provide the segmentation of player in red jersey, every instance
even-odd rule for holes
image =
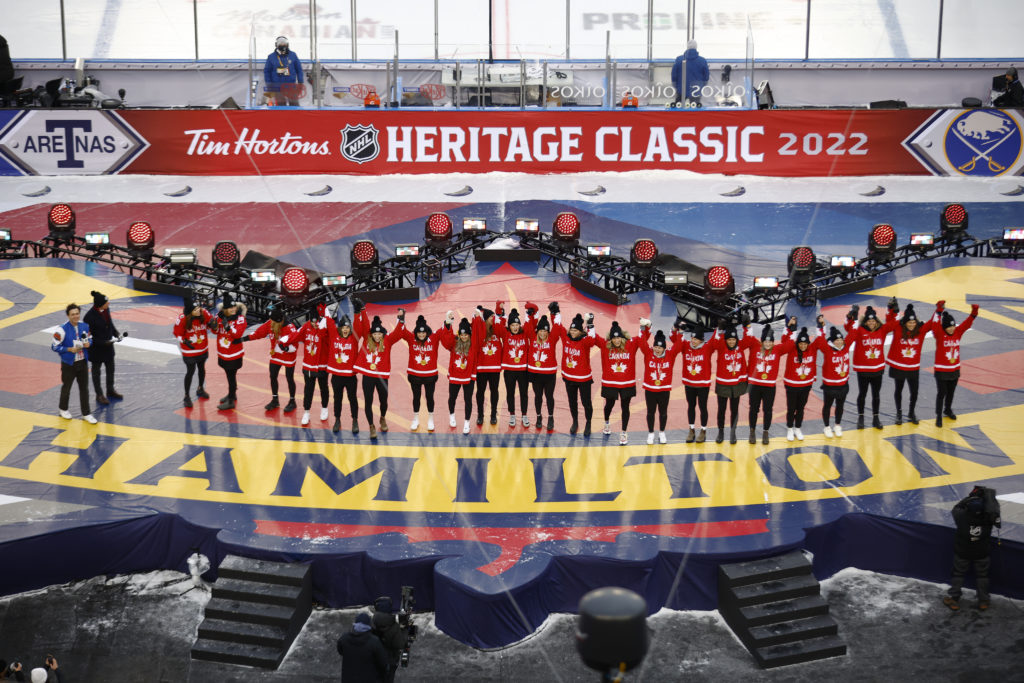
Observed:
[[[395,344],[402,338],[405,310],[399,307],[396,328],[388,334],[379,317],[375,315],[371,323],[364,309],[360,311],[354,322],[355,333],[362,341],[355,365],[355,369],[362,377],[364,412],[369,425],[370,438],[375,439],[377,435],[373,411],[373,396],[376,391],[380,407],[380,431],[385,434],[388,430],[386,419],[388,407],[388,384],[391,368],[391,352]]]
[[[551,323],[546,315],[541,316],[535,327],[534,335],[529,339],[528,356],[528,373],[534,392],[534,404],[537,417],[536,426],[538,430],[543,428],[542,404],[546,398],[548,412],[546,425],[549,432],[554,430],[554,391],[558,366],[556,346],[564,332],[560,322],[559,305],[555,302],[551,302],[548,307],[551,315]]]
[[[575,315],[569,326],[568,330],[561,333],[562,355],[561,372],[567,395],[572,422],[568,433],[575,435],[578,430],[579,404],[583,405],[584,415],[583,437],[589,437],[591,433],[593,376],[590,361],[590,351],[597,343],[593,328],[594,314],[590,313],[585,323],[581,314]]]
[[[749,443],[756,443],[756,430],[759,408],[763,413],[762,443],[767,445],[770,441],[769,431],[771,425],[777,380],[781,365],[782,358],[794,348],[795,344],[791,339],[785,338],[776,345],[774,338],[774,333],[769,325],[765,325],[762,331],[760,344],[752,337],[745,337],[741,343],[749,352],[747,371],[747,379],[750,389],[748,420],[750,429]]]
[[[718,400],[717,420],[718,430],[715,443],[722,443],[724,439],[724,429],[727,404],[730,412],[730,444],[737,443],[737,429],[740,397],[747,392],[747,363],[744,349],[739,343],[739,339],[735,327],[723,320],[720,324],[720,332],[715,335],[711,341],[713,350],[717,355],[716,360],[715,389]]]
[[[824,425],[824,435],[829,438],[842,436],[841,420],[843,416],[845,401],[849,391],[850,351],[840,330],[831,326],[828,338],[828,342],[820,347],[823,355],[822,372],[822,381],[823,403],[822,418]],[[830,426],[830,415],[835,404],[834,426]],[[819,315],[819,320],[823,326],[823,319]]]
[[[499,381],[501,368],[503,345],[493,326],[496,321],[494,311],[484,308],[479,308],[483,322],[483,336],[477,361],[477,383],[476,394],[477,416],[477,425],[482,426],[484,419],[484,399],[486,391],[490,391],[490,425],[497,425],[497,410],[499,398]]]
[[[816,363],[817,353],[824,344],[824,337],[819,331],[825,320],[820,314],[817,321],[819,332],[812,342],[807,328],[803,327],[796,336],[794,348],[785,356],[786,362],[783,377],[783,381],[786,393],[786,414],[787,440],[804,440],[802,425],[806,403],[816,375]],[[795,316],[788,321],[786,335],[790,337],[796,331],[797,321]]]
[[[897,328],[894,310],[895,298],[890,301],[886,324],[881,323],[871,305],[867,307],[858,328],[854,326],[859,307],[853,306],[847,316],[846,331],[846,344],[854,346],[852,368],[857,372],[858,384],[857,406],[858,414],[857,428],[862,429],[865,423],[864,416],[866,395],[869,389],[871,393],[873,418],[872,426],[877,429],[883,429],[879,416],[880,392],[885,366],[885,353],[884,345],[887,336]]]
[[[666,336],[662,330],[658,330],[654,336],[653,345],[648,345],[646,338],[641,336],[639,347],[644,357],[643,380],[647,410],[647,420],[648,430],[647,445],[653,444],[655,439],[655,413],[657,412],[659,420],[658,440],[662,444],[667,443],[666,429],[667,423],[667,410],[671,389],[674,361],[683,348],[683,343],[677,337],[670,349],[666,350]]]
[[[602,396],[605,400],[604,411],[605,424],[603,432],[606,436],[611,434],[610,417],[616,401],[620,402],[622,426],[619,443],[623,445],[628,444],[629,403],[636,394],[636,354],[639,341],[638,337],[629,338],[616,321],[612,324],[607,340],[597,336],[596,340],[602,356]],[[642,336],[649,334],[650,321],[642,317],[640,323]]]
[[[278,397],[279,385],[278,377],[282,366],[285,370],[286,380],[289,391],[289,400],[283,412],[289,413],[295,410],[297,406],[295,401],[296,385],[294,374],[297,354],[297,346],[284,343],[282,339],[291,338],[297,331],[293,324],[284,322],[284,307],[278,303],[270,309],[269,320],[241,338],[243,342],[269,337],[270,341],[269,373],[272,400],[264,406],[265,411],[276,410],[280,405]]]
[[[964,333],[971,328],[980,308],[976,303],[971,306],[971,313],[964,322],[957,326],[953,317],[944,307],[946,302],[940,299],[936,306],[936,311],[932,320],[932,329],[936,342],[934,370],[937,390],[936,399],[936,427],[943,427],[943,416],[954,421],[956,417],[952,410],[953,397],[960,375],[961,358],[960,354],[961,340]]]
[[[325,317],[321,322],[327,334],[327,371],[329,375],[334,399],[334,423],[331,431],[336,433],[340,431],[340,423],[343,395],[347,395],[350,406],[352,422],[352,434],[359,434],[357,385],[355,369],[355,360],[358,353],[359,339],[353,334],[351,322],[348,316],[343,314],[337,323],[331,318]]]
[[[225,371],[228,387],[228,394],[219,401],[218,410],[234,410],[237,399],[237,372],[242,367],[244,356],[244,347],[241,341],[247,325],[245,305],[236,303],[230,293],[225,293],[217,316],[213,317],[210,324],[217,337],[218,365]]]
[[[450,417],[449,425],[453,428],[457,427],[455,409],[459,392],[463,391],[464,401],[464,417],[463,434],[468,434],[470,430],[470,420],[472,412],[472,399],[476,374],[476,363],[479,343],[474,332],[474,325],[477,332],[482,332],[482,321],[477,310],[473,325],[466,317],[460,320],[457,336],[452,329],[455,316],[454,311],[448,311],[440,339],[441,343],[450,353],[448,371],[449,386],[448,405]]]
[[[315,391],[319,385],[321,404],[320,420],[325,422],[329,416],[329,397],[327,362],[327,336],[325,319],[326,315],[326,306],[321,303],[311,308],[308,320],[301,326],[293,338],[284,338],[283,342],[296,346],[301,343],[303,347],[302,372],[304,380],[303,414],[300,425],[307,426],[310,421],[310,412]]]
[[[412,392],[412,406],[414,414],[410,427],[410,431],[417,431],[419,424],[419,416],[422,396],[425,396],[428,415],[427,430],[433,432],[435,427],[433,416],[435,403],[434,399],[436,384],[438,380],[438,369],[437,364],[441,330],[433,331],[423,316],[419,315],[411,333],[403,327],[403,336],[409,347],[409,353],[407,374]]]
[[[534,323],[531,319],[531,311],[536,314],[537,306],[531,302],[526,302],[527,320],[522,324],[518,309],[512,308],[506,321],[500,320],[504,313],[503,303],[499,301],[496,305],[496,313],[498,317],[493,326],[495,331],[502,343],[503,350],[502,365],[510,427],[515,427],[516,423],[515,397],[517,389],[519,393],[519,405],[523,426],[528,427],[530,423],[527,413],[528,397],[527,389],[529,380],[527,371],[529,338],[534,334]]]
[[[686,443],[703,443],[706,439],[706,430],[708,419],[708,397],[712,380],[711,363],[711,356],[714,352],[714,345],[705,341],[705,329],[699,326],[687,327],[682,318],[677,318],[670,339],[674,344],[681,340],[683,344],[681,364],[682,368],[682,383],[684,387],[687,404],[687,412],[689,431],[686,439]],[[697,430],[697,416],[698,408],[700,415],[700,428]],[[684,335],[680,335],[680,330],[684,330]]]
[[[191,296],[187,296],[183,303],[183,312],[179,316],[173,328],[173,334],[178,341],[181,354],[186,367],[186,374],[184,380],[184,394],[183,406],[190,409],[193,405],[190,397],[191,383],[194,375],[198,372],[197,398],[208,399],[210,395],[204,390],[205,378],[205,364],[208,359],[208,342],[207,333],[212,317],[208,311],[195,303]]]
[[[899,425],[903,422],[902,403],[903,388],[905,384],[909,391],[909,405],[908,420],[915,425],[919,423],[915,410],[918,397],[921,356],[925,336],[931,331],[932,323],[928,322],[923,324],[918,320],[912,304],[908,304],[900,320],[888,352],[886,360],[889,367],[889,376],[894,379],[895,385],[894,396],[896,407],[896,415],[895,424]]]

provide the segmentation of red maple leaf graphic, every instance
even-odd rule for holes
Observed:
[[[498,557],[488,564],[479,566],[477,570],[492,576],[500,574],[515,565],[526,546],[542,541],[571,540],[614,542],[619,534],[630,532],[682,538],[703,538],[737,536],[758,534],[767,532],[767,519],[751,519],[714,522],[609,526],[535,527],[413,527],[287,522],[268,520],[256,520],[256,532],[267,535],[296,538],[355,538],[390,533],[404,534],[412,543],[445,540],[477,541],[500,546],[501,551]]]

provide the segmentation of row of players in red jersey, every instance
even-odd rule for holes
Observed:
[[[376,393],[382,431],[386,431],[387,384],[391,371],[391,349],[401,340],[409,345],[407,375],[414,390],[414,430],[419,426],[420,393],[427,393],[428,431],[433,429],[433,389],[438,377],[438,353],[442,346],[449,351],[448,369],[450,426],[456,427],[455,404],[459,392],[464,393],[464,433],[470,432],[471,394],[476,383],[477,425],[484,424],[484,398],[490,389],[490,424],[497,424],[497,377],[504,375],[510,427],[517,425],[516,392],[523,426],[529,427],[526,386],[533,385],[537,429],[542,428],[545,398],[548,430],[554,430],[553,387],[559,370],[569,398],[572,435],[578,432],[582,403],[584,437],[591,433],[592,349],[598,349],[601,362],[601,394],[604,399],[605,434],[609,434],[611,411],[618,402],[622,411],[621,443],[628,443],[629,402],[636,393],[636,361],[643,357],[642,385],[647,399],[648,443],[658,438],[664,444],[668,400],[676,359],[680,360],[682,384],[686,390],[690,430],[686,440],[701,442],[706,438],[708,393],[714,379],[719,405],[717,442],[723,441],[726,409],[731,409],[730,442],[736,442],[738,396],[750,391],[750,439],[753,443],[759,411],[764,413],[763,441],[767,442],[776,385],[780,371],[787,394],[787,438],[802,439],[803,406],[817,375],[817,353],[822,353],[822,389],[826,397],[825,435],[841,436],[840,422],[851,368],[862,379],[858,400],[858,427],[862,427],[866,392],[872,391],[874,426],[879,427],[876,381],[887,366],[897,375],[897,423],[902,422],[901,385],[911,386],[910,421],[917,423],[915,408],[923,338],[930,333],[937,339],[935,373],[945,385],[936,416],[952,417],[951,402],[959,372],[959,340],[978,314],[976,305],[967,321],[956,327],[940,301],[931,320],[921,325],[910,305],[901,318],[893,300],[883,324],[870,306],[857,326],[858,308],[852,308],[843,334],[834,327],[826,339],[823,318],[818,316],[818,333],[812,341],[805,327],[797,333],[793,317],[778,344],[770,327],[764,327],[760,342],[745,328],[738,331],[723,324],[707,341],[705,331],[688,327],[678,319],[668,338],[659,330],[651,340],[650,321],[641,318],[639,333],[632,337],[614,322],[606,339],[594,331],[592,319],[577,315],[564,328],[557,302],[549,304],[549,315],[538,315],[538,307],[527,301],[525,322],[514,308],[506,317],[502,301],[492,311],[479,306],[471,320],[463,318],[456,328],[453,312],[435,332],[420,315],[410,331],[405,325],[404,310],[399,309],[395,328],[388,333],[377,315],[371,321],[358,301],[354,321],[343,315],[337,323],[322,310],[299,328],[274,318],[246,334],[245,316],[213,316],[206,311],[180,316],[174,330],[186,362],[207,353],[206,330],[214,330],[219,363],[241,361],[244,341],[270,337],[273,400],[268,409],[277,408],[275,365],[291,369],[298,363],[298,345],[303,345],[302,369],[306,379],[303,424],[307,424],[315,386],[320,377],[330,376],[335,387],[335,431],[339,430],[342,395],[348,393],[355,433],[359,433],[354,377],[363,377],[364,405],[372,437],[377,436],[372,401]],[[328,394],[322,389],[322,421],[327,419]],[[836,407],[834,428],[827,413],[833,403]],[[889,334],[893,338],[886,355],[884,345]],[[295,407],[292,383],[289,407]]]

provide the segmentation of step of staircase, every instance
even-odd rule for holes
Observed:
[[[810,617],[825,614],[829,611],[827,601],[819,594],[811,596],[806,596],[773,602],[747,606],[739,609],[740,622],[748,628],[756,626]]]
[[[804,553],[796,551],[784,555],[719,566],[719,581],[728,586],[740,586],[772,580],[776,580],[811,573],[812,565]]]
[[[761,583],[743,585],[734,587],[733,592],[737,606],[742,607],[765,603],[775,602],[800,597],[817,595],[820,591],[820,586],[817,580],[810,574],[769,580]]]
[[[302,590],[302,585],[283,584],[224,577],[222,576],[213,584],[212,597],[230,600],[239,600],[276,605],[289,606],[294,604],[301,594]]]
[[[791,642],[799,640],[838,634],[838,624],[829,614],[815,616],[756,626],[749,629],[752,646],[759,648]]]
[[[290,585],[301,586],[308,571],[308,565],[304,564],[274,562],[228,555],[218,568],[218,578],[228,578]]]
[[[771,668],[845,655],[847,651],[847,646],[838,635],[830,635],[821,637],[764,647],[753,650],[754,657],[761,668]]]
[[[278,647],[230,642],[219,640],[210,640],[201,638],[192,646],[191,655],[193,659],[212,661],[224,663],[244,665],[268,669],[276,669],[279,665],[284,656],[285,652]]]
[[[290,607],[219,598],[211,598],[206,607],[205,613],[208,618],[263,624],[287,628],[295,611]]]
[[[198,635],[200,639],[217,640],[256,645],[261,645],[282,648],[287,641],[288,631],[286,627],[263,624],[219,619],[207,617],[200,625]],[[763,644],[775,644],[767,642]]]

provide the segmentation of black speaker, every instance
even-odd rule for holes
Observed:
[[[979,98],[971,97],[964,97],[961,103],[962,108],[978,108],[982,106],[982,102]]]
[[[633,591],[616,587],[608,587],[590,591],[580,600],[577,633],[577,650],[584,664],[590,668],[603,672],[629,670],[641,664],[649,646],[649,637],[646,624],[647,607],[643,598]]]

